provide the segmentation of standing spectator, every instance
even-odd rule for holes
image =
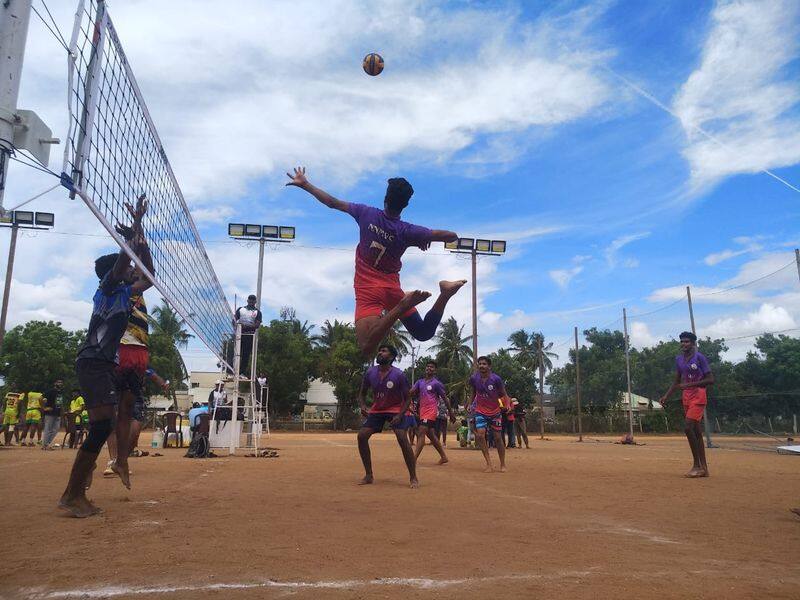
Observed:
[[[438,410],[436,422],[436,434],[442,445],[445,449],[447,447],[446,438],[447,438],[448,420],[448,407],[445,401],[445,396],[438,396],[437,399],[438,405],[437,410]]]
[[[529,444],[526,427],[526,416],[524,406],[516,398],[512,398],[512,402],[515,418],[515,429],[516,433],[517,447],[522,448],[522,442],[524,439],[525,448],[530,449]]]
[[[82,429],[83,423],[82,417],[85,412],[85,403],[83,398],[80,394],[80,389],[74,388],[71,393],[72,397],[66,414],[68,437],[68,442],[69,448],[75,448],[76,444],[76,438],[81,436],[79,434]]]
[[[23,432],[21,445],[34,446],[34,436],[38,437],[38,443],[41,443],[42,431],[42,417],[41,406],[43,394],[39,392],[30,391],[25,395],[26,403],[25,422],[26,428]],[[25,439],[30,432],[30,442],[26,444]]]
[[[507,396],[503,400],[506,410],[503,414],[503,436],[506,447],[510,449],[516,447],[515,442],[515,415],[513,409],[513,400]]]
[[[16,442],[19,443],[19,403],[21,398],[21,394],[11,393],[6,393],[5,398],[2,427],[4,434],[4,443],[7,447],[11,444],[12,430]]]
[[[44,428],[42,450],[52,450],[52,444],[58,432],[61,420],[62,408],[64,404],[63,383],[62,379],[57,379],[54,383],[52,389],[45,393],[42,403],[42,410],[44,417]]]
[[[262,321],[262,313],[256,306],[256,296],[251,294],[248,297],[247,305],[236,309],[235,316],[235,321],[241,325],[241,334],[240,375],[250,375],[249,362],[252,351],[254,337],[257,333]]]

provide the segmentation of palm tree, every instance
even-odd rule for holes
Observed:
[[[450,318],[440,324],[438,331],[434,337],[434,343],[430,349],[435,352],[442,367],[453,369],[468,367],[472,360],[473,354],[472,349],[468,344],[472,339],[471,335],[463,337],[464,324],[460,326],[454,316]]]
[[[543,388],[545,372],[553,369],[552,358],[558,359],[558,355],[551,351],[553,344],[552,342],[545,344],[544,335],[540,332],[527,333],[523,328],[509,335],[508,340],[511,344],[510,351],[514,352],[515,357],[523,367],[539,373],[539,405],[540,437],[544,440]]]
[[[193,337],[185,328],[185,321],[168,304],[162,297],[162,305],[154,308],[152,314],[149,320],[159,331],[167,335],[172,341],[176,348],[186,348],[189,340]]]
[[[332,324],[329,320],[326,320],[320,329],[320,333],[311,337],[312,344],[316,347],[325,350],[329,350],[339,341],[345,337],[347,331],[352,328],[352,324],[345,322],[340,322],[336,318]]]
[[[398,320],[389,331],[384,339],[382,343],[392,345],[398,352],[398,361],[405,355],[409,354],[412,342],[412,338],[408,332],[401,328],[401,324]]]

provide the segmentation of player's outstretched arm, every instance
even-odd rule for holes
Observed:
[[[329,207],[346,213],[348,208],[348,203],[338,199],[318,188],[309,182],[306,176],[306,171],[305,167],[298,167],[294,169],[294,175],[286,173],[291,181],[285,185],[298,187],[308,192],[323,204]]]
[[[446,230],[432,230],[431,241],[434,242],[454,242],[458,239],[458,235],[454,232]]]

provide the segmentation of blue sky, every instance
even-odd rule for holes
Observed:
[[[623,305],[635,316],[677,301],[687,284],[695,291],[698,334],[732,338],[800,327],[800,285],[794,268],[728,293],[717,293],[788,265],[800,238],[800,177],[800,7],[794,2],[415,3],[342,1],[329,3],[247,3],[222,24],[203,2],[109,3],[111,15],[230,301],[254,289],[256,248],[224,242],[227,221],[294,224],[299,237],[294,247],[271,248],[267,255],[264,312],[272,318],[283,304],[295,306],[301,320],[352,319],[352,250],[358,233],[350,217],[326,209],[301,191],[283,188],[284,171],[296,164],[306,164],[311,181],[346,200],[380,204],[388,176],[409,178],[416,191],[404,218],[464,235],[509,239],[508,254],[479,262],[479,327],[482,352],[498,348],[513,329],[540,330],[557,343],[579,329],[619,320]],[[10,314],[11,325],[32,318],[56,318],[73,327],[84,326],[93,282],[87,267],[92,256],[110,246],[107,239],[64,234],[103,234],[82,206],[76,212],[60,191],[35,202],[34,208],[55,210],[61,233],[22,239]],[[66,73],[60,48],[34,17],[19,105],[37,110],[64,138]],[[402,277],[405,286],[434,290],[439,278],[469,277],[469,263],[437,247],[426,253],[409,250]],[[648,316],[630,320],[634,345],[671,337],[689,326],[684,302]],[[47,177],[14,165],[5,206],[48,187]],[[360,58],[368,51],[379,51],[387,61],[384,74],[371,79],[360,71]],[[470,294],[465,290],[452,301],[451,314],[468,323]],[[186,353],[191,365],[203,367],[211,361],[198,343]],[[753,338],[731,340],[731,358],[742,358]],[[63,32],[72,29],[69,6],[54,12]]]

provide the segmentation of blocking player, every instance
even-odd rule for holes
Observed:
[[[408,247],[415,246],[427,251],[432,241],[451,242],[458,239],[457,234],[451,231],[430,229],[405,222],[400,219],[402,211],[408,204],[413,192],[412,186],[403,178],[389,178],[383,209],[342,201],[311,184],[306,176],[304,167],[294,168],[294,175],[287,173],[291,180],[287,185],[302,188],[328,207],[350,214],[357,222],[360,232],[360,240],[356,252],[354,287],[356,299],[355,326],[358,346],[365,357],[371,357],[398,318],[414,338],[420,341],[427,341],[434,335],[449,300],[467,281],[439,281],[440,294],[423,320],[414,306],[426,300],[432,294],[420,290],[404,293],[400,285],[399,274],[402,266],[401,258]]]
[[[120,341],[126,329],[131,295],[141,295],[150,285],[148,281],[136,278],[136,273],[125,250],[121,249],[119,253],[102,256],[95,261],[95,271],[100,281],[93,298],[93,309],[85,341],[77,354],[76,371],[89,417],[88,435],[77,452],[66,488],[57,505],[77,518],[84,518],[101,512],[85,496],[99,453],[112,430],[118,399],[115,380],[116,358]],[[117,226],[117,231],[131,243],[141,230],[141,222],[147,206],[144,196],[140,196],[135,207],[127,206],[133,217],[132,227]]]
[[[417,441],[415,451],[415,459],[418,459],[425,445],[425,438],[428,438],[440,456],[439,465],[447,464],[448,460],[444,449],[438,438],[437,431],[437,420],[440,401],[445,402],[451,423],[455,423],[455,416],[443,384],[436,378],[437,364],[431,359],[426,365],[424,378],[417,381],[412,388],[411,392],[412,398],[417,398],[419,409],[419,423],[417,433]]]
[[[506,472],[505,457],[505,448],[501,437],[502,421],[502,414],[505,409],[502,399],[506,394],[505,386],[501,378],[491,371],[491,359],[485,356],[480,356],[477,361],[478,371],[470,377],[469,384],[472,388],[474,393],[476,441],[483,454],[486,464],[484,472],[493,472],[494,468],[491,461],[487,440],[488,430],[490,430],[498,453],[500,464],[500,472]]]
[[[681,354],[676,357],[676,369],[675,378],[671,386],[659,401],[663,406],[676,389],[682,390],[682,402],[685,414],[685,432],[693,457],[693,467],[685,476],[689,478],[708,477],[709,473],[704,447],[702,422],[705,408],[707,403],[706,387],[714,384],[714,377],[710,369],[707,358],[697,350],[696,344],[697,336],[691,332],[684,331],[679,335]]]
[[[415,469],[416,463],[413,450],[408,440],[406,431],[413,423],[413,419],[405,414],[410,404],[410,397],[408,380],[402,370],[392,365],[397,356],[397,351],[393,346],[381,345],[376,356],[377,365],[371,367],[365,374],[359,393],[358,399],[362,415],[366,418],[357,436],[359,451],[366,474],[359,484],[372,484],[374,480],[369,442],[371,436],[382,431],[384,424],[388,421],[395,434],[398,444],[401,449],[410,477],[410,488],[417,488],[419,484]],[[368,390],[372,392],[373,404],[367,409],[366,398]]]

